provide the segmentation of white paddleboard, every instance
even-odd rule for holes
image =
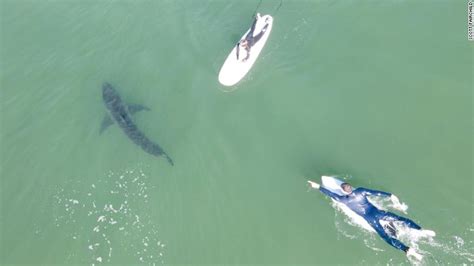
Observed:
[[[260,33],[264,26],[268,24],[267,28],[261,39],[256,42],[251,48],[250,52],[250,56],[244,63],[243,59],[247,56],[247,52],[244,48],[240,47],[239,52],[239,59],[237,59],[237,49],[236,44],[228,56],[223,65],[220,71],[218,79],[221,84],[225,86],[232,86],[238,83],[249,71],[255,62],[264,46],[270,34],[272,27],[273,20],[272,16],[268,15],[264,15],[259,18],[256,23],[253,36],[255,36]],[[242,41],[250,31],[250,27],[246,32],[241,38]]]

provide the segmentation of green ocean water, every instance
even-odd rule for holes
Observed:
[[[332,207],[330,201],[317,191],[308,191],[306,179],[319,180],[320,175],[338,175],[355,185],[392,192],[409,206],[407,217],[438,233],[434,240],[418,243],[426,265],[474,263],[473,146],[473,45],[467,39],[467,1],[349,1],[285,0],[278,10],[279,1],[224,1],[164,0],[150,1],[0,0],[0,174],[1,178],[0,231],[0,264],[166,264],[235,265],[356,264],[361,265],[410,264],[403,253],[392,248],[376,236],[349,224],[347,218]],[[274,15],[273,29],[266,46],[249,74],[229,93],[216,80],[223,61],[241,35],[248,29],[257,6],[260,13]],[[116,125],[99,134],[100,124],[106,112],[100,89],[104,81],[113,84],[125,102],[142,104],[152,109],[133,116],[138,127],[172,157],[176,165],[170,166],[164,159],[151,156],[130,141]]]

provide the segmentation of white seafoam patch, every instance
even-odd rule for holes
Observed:
[[[441,253],[462,257],[465,260],[470,263],[474,262],[474,254],[471,249],[473,243],[471,240],[467,248],[464,239],[457,235],[450,236],[440,235],[437,231],[437,236],[432,237],[423,233],[422,231],[411,229],[401,224],[395,224],[399,234],[398,238],[409,247],[413,248],[419,253],[423,255],[423,259],[420,261],[408,256],[409,262],[413,265],[441,265],[446,264],[433,255]],[[343,236],[352,239],[362,239],[365,245],[377,253],[392,247],[387,245],[381,246],[377,240],[378,236],[373,229],[367,229],[368,223],[361,223],[361,217],[356,214],[340,203],[333,201],[332,205],[335,209],[335,225],[339,233]],[[370,202],[380,209],[386,210],[393,209],[394,205],[388,198],[374,197],[369,197]],[[402,203],[402,207],[405,214],[409,206],[405,203]],[[472,231],[468,228],[467,236]],[[388,263],[393,264],[392,258]]]
[[[164,264],[164,252],[165,244],[159,238],[158,230],[147,211],[149,207],[147,177],[142,170],[125,170],[121,172],[110,172],[92,184],[84,184],[79,181],[72,182],[66,185],[67,188],[60,188],[54,197],[56,206],[55,224],[58,228],[67,226],[73,230],[70,234],[71,240],[80,242],[84,247],[84,252],[90,254],[89,264],[106,263],[114,263],[113,256],[115,251],[126,252],[140,263],[155,264]],[[67,258],[75,257],[74,250]]]

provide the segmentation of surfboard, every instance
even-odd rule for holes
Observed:
[[[273,21],[273,17],[269,15],[264,15],[259,18],[256,23],[253,36],[259,34],[266,24],[268,24],[267,28],[261,39],[252,46],[250,56],[245,62],[241,60],[247,56],[246,50],[240,47],[239,52],[239,59],[237,59],[237,49],[236,44],[228,56],[220,70],[219,74],[218,79],[221,84],[225,86],[232,86],[238,83],[249,71],[252,67],[266,43],[271,32],[272,28]],[[240,40],[243,40],[250,31],[250,27],[243,35]]]
[[[328,176],[322,176],[321,178],[321,182],[322,186],[334,193],[335,193],[341,196],[346,195],[343,191],[341,187],[341,184],[345,183],[344,182],[334,177]]]

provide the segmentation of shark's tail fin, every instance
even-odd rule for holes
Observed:
[[[172,166],[174,166],[174,163],[172,159],[166,154],[164,155],[165,157]]]

